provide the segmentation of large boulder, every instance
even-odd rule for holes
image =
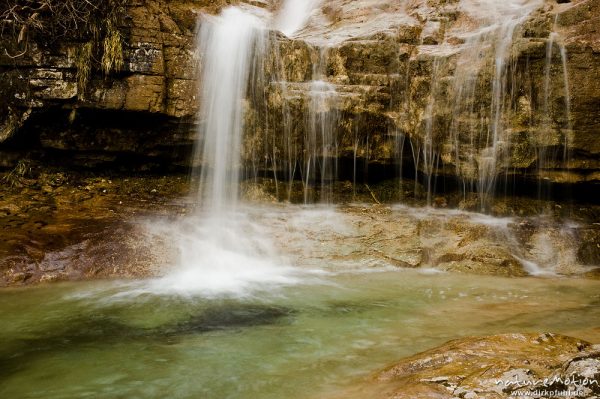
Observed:
[[[441,346],[410,357],[376,374],[371,382],[344,395],[358,394],[362,397],[406,399],[411,398],[511,398],[520,396],[543,397],[564,396],[560,392],[571,391],[572,398],[593,398],[600,394],[600,348],[585,341],[570,337],[548,334],[508,334],[477,338],[467,338],[451,341]]]

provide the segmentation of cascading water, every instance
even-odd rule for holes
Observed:
[[[201,116],[202,120],[199,135],[204,144],[196,149],[196,158],[203,162],[200,184],[201,200],[205,209],[209,209],[213,216],[220,216],[226,208],[236,206],[240,173],[241,144],[244,121],[244,101],[251,71],[251,60],[255,49],[260,48],[260,42],[264,37],[264,25],[259,18],[238,8],[228,8],[223,11],[221,16],[208,18],[202,23],[198,39],[198,50],[202,57],[201,98]]]
[[[279,30],[287,36],[291,36],[304,27],[308,21],[312,12],[323,0],[285,0],[275,20],[275,28]]]
[[[433,131],[445,127],[435,126],[434,111],[438,104],[447,104],[451,111],[448,124],[450,132],[448,145],[453,147],[457,175],[464,179],[463,186],[466,191],[477,190],[479,197],[481,210],[485,210],[494,195],[499,176],[505,168],[510,152],[510,135],[507,131],[507,121],[510,117],[515,68],[511,61],[512,44],[518,28],[532,12],[542,5],[541,0],[513,0],[500,3],[488,0],[470,0],[459,3],[461,11],[479,21],[479,27],[462,38],[464,42],[457,56],[452,95],[448,99],[446,87],[438,79],[445,79],[444,74],[438,72],[440,60],[436,57],[432,74],[431,95],[427,111],[423,144],[417,145],[416,164],[427,175],[427,187],[429,200],[433,189],[432,176],[436,171],[439,157],[437,153],[444,143],[434,144]],[[482,85],[487,85],[490,94],[489,101],[478,98]],[[480,148],[476,154],[464,148]]]
[[[337,113],[335,109],[335,103],[337,96],[334,86],[322,80],[310,82],[309,101],[305,145],[306,155],[304,172],[305,176],[305,203],[310,202],[308,186],[316,182],[320,182],[320,202],[325,203],[329,202],[332,194],[332,184],[337,174],[336,166],[337,152],[335,129],[337,125]]]
[[[320,203],[329,203],[332,196],[332,183],[337,175],[337,136],[336,132],[338,121],[337,103],[338,95],[334,85],[327,82],[326,69],[328,54],[328,48],[321,48],[319,52],[319,61],[313,65],[313,79],[309,84],[306,114],[305,141],[304,146],[305,154],[303,176],[304,174],[304,199],[305,203],[313,201],[309,187],[317,184],[320,188]]]
[[[563,158],[567,169],[570,169],[570,140],[573,128],[571,118],[571,98],[569,77],[568,70],[568,57],[566,48],[563,42],[559,42],[559,49],[561,57],[561,63],[563,76],[565,105],[566,109],[567,131],[564,137],[564,145]]]
[[[255,224],[246,211],[238,206],[238,190],[242,165],[241,156],[247,93],[251,77],[263,72],[252,70],[262,65],[255,60],[264,56],[263,52],[267,38],[266,24],[257,14],[262,11],[231,7],[223,10],[220,16],[202,16],[197,41],[197,49],[201,65],[201,98],[200,125],[198,141],[204,143],[196,148],[195,157],[202,165],[198,198],[200,202],[200,213],[186,218],[177,224],[155,224],[151,229],[158,235],[175,237],[179,259],[177,270],[155,283],[154,291],[161,291],[209,296],[222,295],[244,295],[255,289],[295,283],[297,279],[295,270],[287,267],[261,228]]]
[[[503,168],[510,146],[510,136],[504,131],[508,112],[510,112],[510,95],[509,78],[514,78],[514,70],[510,62],[512,45],[516,29],[523,23],[530,13],[541,5],[540,0],[528,1],[511,1],[498,5],[489,1],[479,5],[484,5],[491,13],[495,11],[506,17],[505,21],[485,29],[483,33],[478,34],[469,40],[468,46],[472,47],[465,62],[473,62],[473,56],[481,56],[481,52],[491,45],[495,47],[492,51],[493,64],[490,111],[489,109],[489,125],[479,132],[475,129],[471,130],[471,142],[477,141],[482,149],[477,157],[478,169],[478,178],[477,189],[479,194],[481,210],[485,209],[494,193],[497,183],[497,178]]]
[[[538,198],[545,198],[543,179],[545,170],[555,168],[557,164],[562,164],[565,169],[569,170],[569,140],[572,130],[570,110],[571,109],[570,92],[567,64],[568,60],[566,48],[560,35],[556,30],[558,20],[555,18],[554,27],[547,40],[544,78],[541,128],[546,136],[552,139],[543,143],[538,150],[538,175],[540,176],[538,184]],[[564,99],[564,111],[554,111],[551,101],[553,97],[560,99],[561,95]],[[553,68],[556,64],[556,53],[560,57],[559,72],[553,75]],[[562,86],[551,83],[556,79],[555,75],[561,76]],[[564,121],[557,128],[554,119],[560,119]],[[555,93],[556,89],[562,90],[563,93]],[[558,150],[563,147],[562,154]]]
[[[508,90],[508,79],[511,71],[509,66],[511,47],[515,30],[525,17],[521,16],[501,25],[494,34],[497,35],[492,84],[492,100],[490,112],[490,125],[483,141],[483,148],[479,157],[479,176],[478,191],[480,196],[481,210],[485,208],[496,187],[496,180],[498,176],[500,164],[504,159],[509,146],[510,138],[504,133],[505,122],[504,115],[509,106],[506,102]]]
[[[441,60],[437,58],[433,61],[432,74],[432,87],[427,106],[425,110],[425,136],[422,142],[416,143],[416,148],[413,149],[413,155],[416,165],[421,164],[423,173],[425,174],[425,185],[427,192],[427,205],[432,206],[432,195],[435,190],[434,183],[439,158],[439,154],[436,150],[436,137],[434,137],[434,109],[436,108],[438,99],[437,92],[439,91],[440,79]],[[418,173],[415,177],[415,182],[418,182]]]
[[[187,218],[179,229],[180,272],[167,277],[172,283],[161,286],[173,286],[180,290],[217,294],[222,292],[235,293],[266,284],[285,284],[297,281],[297,270],[279,266],[283,263],[263,229],[254,223],[252,213],[241,207],[236,208],[241,174],[244,134],[256,137],[264,150],[253,155],[255,175],[271,168],[276,178],[280,170],[291,188],[293,180],[302,180],[305,202],[330,202],[332,195],[331,183],[337,178],[338,134],[340,95],[326,75],[327,47],[312,47],[312,57],[319,51],[319,61],[313,63],[312,80],[287,81],[284,67],[267,77],[264,68],[278,50],[268,38],[267,12],[233,7],[225,9],[219,17],[204,17],[198,37],[198,52],[202,61],[202,103],[199,139],[204,145],[197,147],[196,158],[203,164],[199,197],[203,216]],[[450,105],[450,144],[454,146],[457,170],[478,189],[483,209],[493,194],[497,179],[510,146],[506,123],[511,107],[513,65],[511,61],[512,42],[518,27],[538,5],[540,1],[529,1],[525,6],[500,8],[507,18],[499,25],[488,19],[475,33],[465,38],[457,57],[453,80],[453,96],[445,98],[439,96],[449,92],[447,60],[442,56],[435,60],[429,101],[424,120],[425,141],[410,141],[416,163],[427,176],[428,204],[432,204],[436,173],[441,162],[439,137],[444,127],[436,125],[440,119],[436,113],[438,106]],[[268,128],[256,125],[258,119],[270,120],[271,111],[265,98],[278,88],[284,115],[289,102],[303,112],[304,124],[284,123],[282,137],[270,136]],[[290,36],[300,31],[313,11],[308,6],[298,18],[304,22],[285,30]],[[480,103],[475,97],[481,85],[489,86],[490,98]],[[481,2],[467,1],[462,5],[478,4],[463,11],[476,15],[483,10]],[[460,146],[466,141],[473,148],[481,148],[479,153],[463,153]],[[355,137],[354,154],[354,177],[356,181],[358,141]],[[320,197],[314,195],[313,186],[321,184]],[[294,118],[283,115],[283,121],[299,120]],[[313,7],[319,2],[308,2]]]

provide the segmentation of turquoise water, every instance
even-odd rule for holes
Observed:
[[[57,284],[24,289],[7,289],[0,291],[0,398],[317,398],[360,382],[364,377],[394,361],[458,337],[508,332],[549,331],[590,336],[600,323],[600,282],[585,280],[528,278],[518,279],[442,274],[425,274],[414,271],[383,271],[370,273],[352,273],[323,276],[297,285],[259,292],[243,297],[213,297],[158,295],[138,289],[146,282],[102,282]]]

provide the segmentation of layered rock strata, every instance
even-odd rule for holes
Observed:
[[[244,157],[249,169],[299,178],[297,170],[309,155],[310,116],[315,80],[325,81],[335,93],[316,113],[335,112],[331,142],[317,145],[334,147],[340,177],[376,179],[383,165],[388,174],[398,174],[397,166],[404,165],[403,174],[445,175],[469,187],[495,185],[519,175],[560,183],[595,183],[599,175],[600,86],[599,11],[597,1],[587,0],[557,3],[553,0],[534,2],[528,15],[514,24],[506,52],[508,67],[501,71],[503,90],[495,97],[494,55],[498,54],[501,39],[485,31],[498,22],[471,1],[411,1],[400,5],[381,0],[357,1],[335,0],[314,11],[306,27],[290,39],[273,30],[260,73],[263,78],[253,84],[248,103]],[[122,70],[106,75],[94,70],[87,86],[79,88],[77,57],[83,43],[31,37],[26,53],[16,58],[20,46],[8,37],[1,39],[6,50],[0,56],[2,110],[0,136],[3,166],[10,167],[27,151],[68,155],[68,159],[87,166],[112,165],[130,160],[137,168],[185,167],[202,162],[189,156],[195,139],[199,98],[198,69],[202,66],[201,55],[195,54],[194,37],[200,12],[217,12],[226,2],[138,0],[129,2],[119,28],[124,42]],[[247,7],[276,8],[275,4],[252,2]],[[473,65],[472,50],[480,51],[480,65]],[[479,40],[489,40],[489,47],[473,45]]]

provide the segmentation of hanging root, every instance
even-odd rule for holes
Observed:
[[[102,37],[106,37],[110,42],[108,59],[112,60],[110,70],[117,70],[119,65],[119,58],[116,53],[120,50],[121,39],[117,29],[118,23],[125,13],[125,6],[128,0],[102,0],[98,1],[86,0],[0,0],[0,38],[9,38],[26,49],[20,53],[11,55],[6,52],[11,58],[21,57],[27,53],[27,42],[34,36],[43,36],[45,41],[52,41],[53,39],[64,38],[83,41],[92,39],[99,43]]]

